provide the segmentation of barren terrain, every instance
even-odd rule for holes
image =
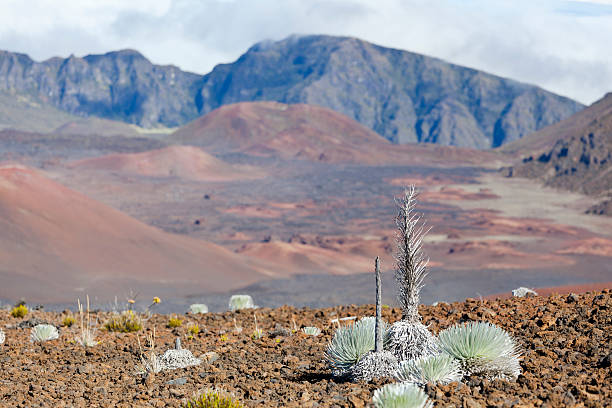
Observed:
[[[79,136],[65,130],[52,136],[10,131],[0,132],[0,159],[36,167],[46,189],[43,196],[39,190],[22,188],[19,203],[4,189],[2,205],[7,214],[5,231],[16,231],[8,241],[2,272],[11,286],[0,295],[7,303],[23,297],[33,302],[50,302],[31,282],[15,276],[41,280],[36,271],[45,271],[62,294],[52,299],[58,308],[87,292],[102,302],[133,293],[164,296],[169,311],[182,311],[194,298],[220,311],[229,292],[246,291],[258,296],[262,306],[303,305],[322,307],[336,304],[368,302],[369,290],[364,283],[376,256],[381,256],[384,271],[393,270],[395,198],[407,184],[415,184],[421,191],[418,207],[432,228],[425,242],[435,284],[423,294],[426,302],[508,292],[519,286],[544,287],[612,281],[612,219],[584,213],[598,201],[594,198],[541,186],[537,181],[505,177],[496,170],[517,157],[496,152],[428,145],[394,145],[351,119],[320,107],[262,102],[225,106],[169,135]],[[62,234],[48,234],[48,224],[66,225]],[[41,222],[24,222],[22,209],[28,212]],[[207,256],[233,260],[213,266]],[[176,290],[187,276],[192,283]],[[130,239],[137,224],[140,238]],[[113,234],[99,232],[112,225]],[[230,271],[235,264],[240,273]]]
[[[73,342],[78,329],[61,327],[59,339],[33,345],[29,340],[28,320],[37,319],[60,325],[65,314],[36,311],[21,319],[10,317],[8,311],[0,311],[0,325],[6,331],[6,343],[0,347],[0,404],[17,407],[51,406],[130,407],[177,407],[201,389],[217,387],[231,392],[247,406],[330,407],[363,407],[369,404],[373,391],[389,380],[376,380],[370,383],[350,383],[334,379],[324,359],[324,351],[333,334],[334,328],[331,318],[372,315],[375,307],[350,305],[321,309],[282,307],[198,315],[184,314],[182,326],[174,329],[165,328],[170,316],[155,314],[146,323],[145,332],[150,334],[155,327],[157,352],[162,353],[173,346],[176,337],[181,338],[183,346],[205,361],[199,366],[161,372],[145,382],[135,372],[139,357],[138,336],[144,348],[144,333],[120,334],[98,330],[99,345],[86,349]],[[612,404],[610,367],[612,356],[612,298],[609,290],[587,294],[493,300],[468,299],[462,302],[420,307],[424,322],[434,334],[455,323],[470,320],[487,320],[512,333],[522,350],[521,375],[513,382],[498,380],[491,382],[474,377],[444,386],[427,386],[426,391],[438,407],[488,406],[493,407],[603,407]],[[383,317],[391,323],[401,318],[399,309],[383,308]],[[316,326],[324,330],[319,337],[307,336],[298,330],[304,326]],[[252,339],[255,314],[264,337]],[[194,324],[199,324],[200,333],[190,337],[187,329]],[[102,323],[108,317],[108,313],[93,314]]]

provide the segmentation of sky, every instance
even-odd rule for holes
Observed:
[[[280,40],[292,34],[322,34],[352,36],[384,46],[417,52],[535,85],[590,105],[612,89],[612,0],[267,0],[0,0],[0,49],[24,53],[39,61],[55,56],[81,56],[128,48],[139,50],[155,64],[173,64],[184,70],[206,74],[217,64],[234,61],[254,43],[265,40]]]

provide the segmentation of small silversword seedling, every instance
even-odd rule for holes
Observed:
[[[304,333],[308,335],[315,336],[317,336],[321,334],[321,330],[317,327],[307,326],[308,327],[304,327],[300,330]]]
[[[392,384],[388,384],[379,389],[374,392],[373,399],[374,406],[377,408],[432,408],[433,404],[429,399],[426,393],[416,385],[408,383],[394,383]]]
[[[457,324],[439,333],[439,339],[442,350],[457,359],[466,375],[476,374],[491,379],[499,378],[506,379],[516,379],[521,371],[519,361],[520,353],[517,345],[512,337],[504,330],[487,322],[470,322],[465,324]]]
[[[52,325],[46,324],[41,324],[34,326],[31,330],[31,342],[43,342],[56,339],[59,337],[59,333],[56,327]]]
[[[5,334],[3,330],[1,328],[0,331],[0,345],[4,343],[5,341]]]
[[[252,297],[249,295],[232,295],[229,302],[229,307],[232,312],[237,310],[255,308]]]
[[[206,304],[194,304],[190,305],[190,310],[192,314],[203,314],[208,313],[208,308]]]
[[[447,354],[442,354],[423,357],[411,360],[401,362],[395,376],[397,380],[416,384],[423,387],[426,383],[438,384],[447,384],[451,382],[457,382],[461,381],[463,374],[458,360]]]
[[[374,317],[365,317],[352,325],[342,326],[336,330],[331,342],[328,346],[326,352],[326,358],[330,365],[335,376],[343,376],[358,360],[375,347],[375,326],[376,322]],[[387,338],[388,326],[384,321],[382,331]]]

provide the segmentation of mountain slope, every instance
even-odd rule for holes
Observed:
[[[28,95],[12,92],[0,91],[0,130],[9,129],[14,129],[24,131],[46,133],[51,131],[67,122],[72,121],[78,118],[47,104],[41,103],[37,99]]]
[[[169,137],[170,142],[199,146],[210,152],[223,154],[237,152],[254,155],[280,157],[284,159],[301,159],[320,162],[365,164],[376,165],[393,163],[402,164],[434,164],[468,163],[491,164],[502,155],[470,149],[431,145],[394,145],[378,134],[348,117],[329,109],[317,106],[299,104],[289,105],[273,102],[243,102],[221,107],[181,128]]]
[[[173,141],[200,146],[211,152],[242,152],[254,154],[277,155],[285,158],[300,157],[323,161],[367,161],[372,155],[372,146],[389,145],[389,142],[376,133],[345,116],[328,109],[306,105],[286,105],[274,102],[257,102],[228,105],[200,118],[180,129],[170,137]]]
[[[423,142],[480,148],[496,147],[565,118],[583,108],[579,103],[532,86],[505,79],[422,55],[378,46],[353,38],[322,36],[293,36],[278,42],[266,42],[255,45],[233,63],[219,65],[203,78],[203,85],[196,101],[200,113],[207,113],[222,105],[244,101],[271,100],[290,104],[301,103],[324,106],[345,114],[396,143]]]
[[[263,262],[250,260],[211,243],[163,232],[52,181],[37,171],[18,165],[0,165],[0,274],[0,298],[12,298],[26,296],[31,301],[71,301],[81,292],[109,297],[122,294],[127,287],[147,295],[157,291],[174,291],[173,295],[224,290],[240,287],[271,274]]]
[[[523,155],[522,162],[506,170],[508,175],[540,179],[547,185],[599,196],[612,195],[612,92],[591,106],[562,122],[539,131],[525,139],[500,150]],[[532,152],[528,156],[525,152]]]
[[[41,62],[35,62],[26,55],[0,51],[0,91],[15,91],[31,95],[60,109],[81,116],[91,115],[133,123],[146,127],[166,126],[171,127],[180,125],[196,117],[197,113],[194,103],[194,96],[201,76],[181,71],[178,67],[154,65],[138,52],[131,50],[124,50],[101,55],[89,55],[85,57],[54,58]]]
[[[530,154],[540,153],[550,149],[558,140],[569,138],[574,135],[581,132],[592,123],[597,121],[612,114],[612,93],[608,93],[601,99],[595,102],[591,105],[562,121],[546,127],[519,140],[507,144],[499,148],[498,151],[506,153],[524,156]]]

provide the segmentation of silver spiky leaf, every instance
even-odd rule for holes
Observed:
[[[399,361],[410,360],[417,358],[438,354],[440,350],[436,338],[430,332],[425,325],[419,322],[415,323],[403,320],[394,323],[389,330],[389,339],[386,348],[392,352]]]
[[[397,236],[396,271],[396,279],[398,286],[398,300],[403,312],[403,319],[412,322],[417,322],[421,319],[418,313],[418,308],[423,281],[427,274],[427,267],[429,260],[424,254],[422,248],[423,239],[427,232],[425,224],[415,210],[418,193],[414,185],[404,190],[404,195],[395,201],[398,207],[398,215],[396,216]]]
[[[504,379],[516,379],[521,372],[521,368],[519,363],[520,353],[518,346],[512,337],[504,330],[488,322],[471,322],[455,325],[439,333],[440,349],[456,358],[460,363],[466,375],[477,374],[489,379],[499,378]]]
[[[453,382],[457,382],[461,381],[463,374],[459,361],[447,354],[441,354],[428,356],[401,362],[395,376],[398,381],[413,383],[420,386],[430,383],[435,384],[439,383],[444,385]]]
[[[391,384],[388,384],[375,391],[373,397],[373,403],[376,408],[432,408],[433,404],[429,399],[426,393],[416,385],[408,383],[395,383]]]
[[[351,367],[349,375],[353,381],[370,381],[376,378],[382,378],[393,377],[399,366],[398,361],[394,355],[389,351],[383,350],[385,351],[371,351],[365,354],[355,365]]]

